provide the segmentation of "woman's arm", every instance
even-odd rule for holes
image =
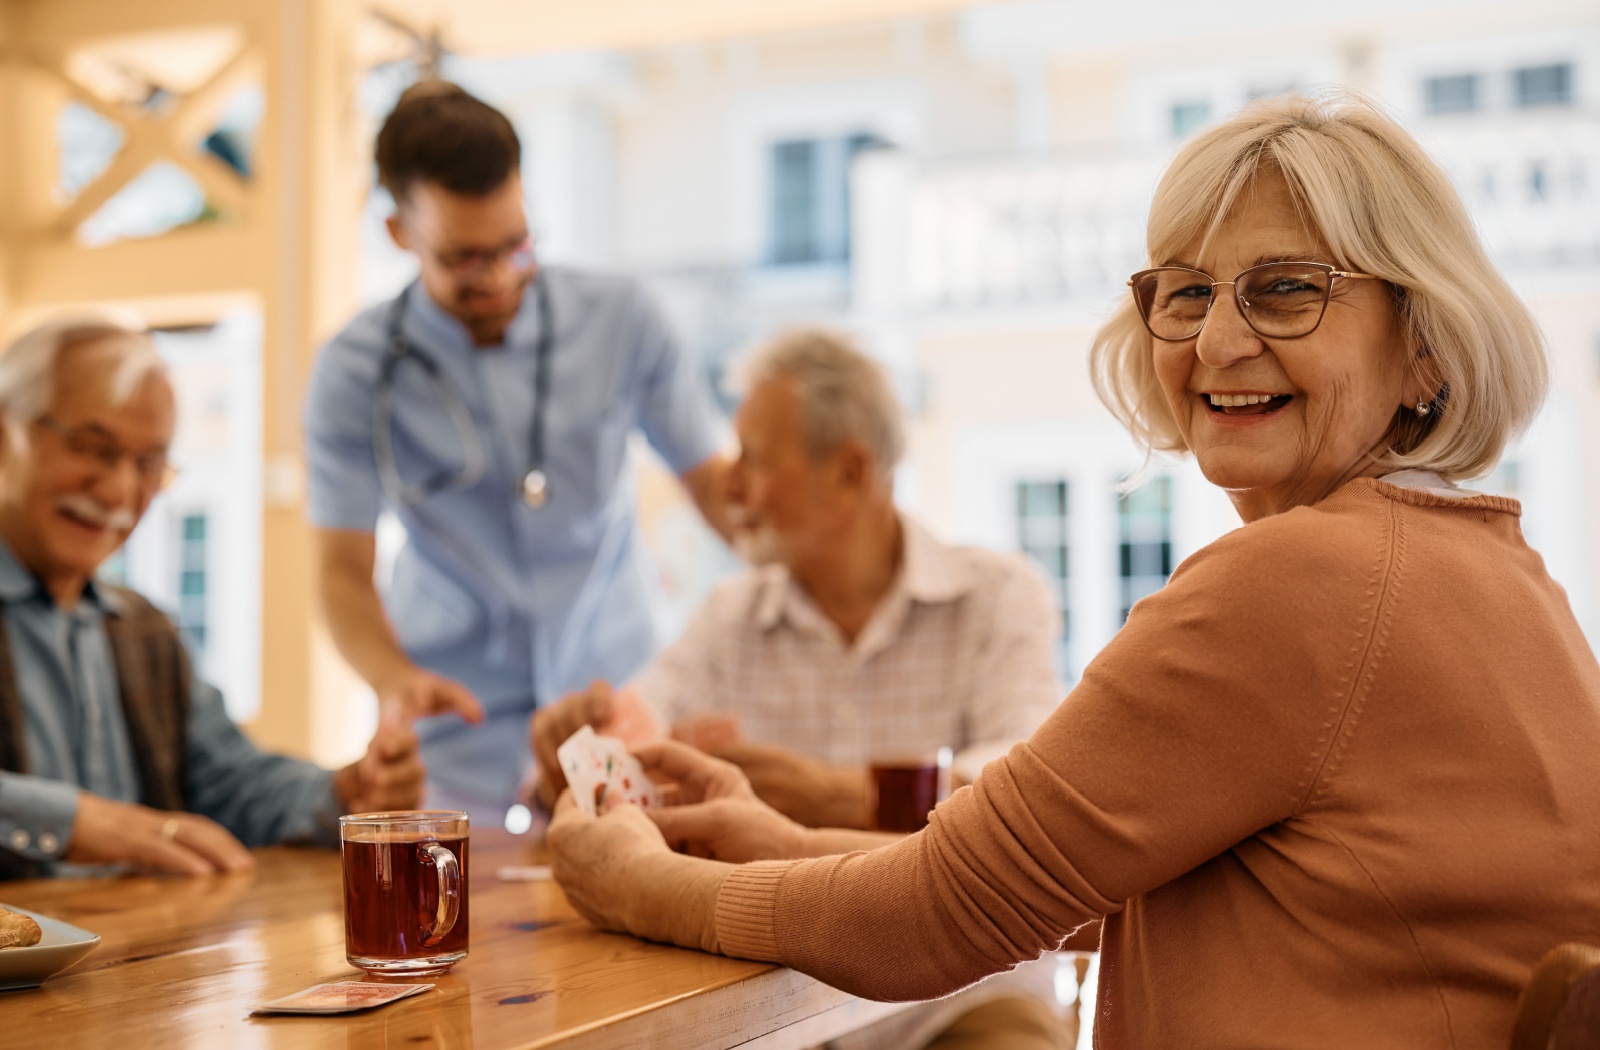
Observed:
[[[791,860],[873,850],[898,843],[906,837],[904,833],[874,831],[843,828],[806,829],[797,851],[791,855]]]
[[[1319,546],[1303,533],[1270,531],[1262,544],[1263,527],[1252,525],[1186,563],[1162,592],[1145,600],[1039,731],[937,809],[927,830],[871,852],[710,870],[674,857],[673,880],[695,878],[693,929],[672,934],[731,955],[780,962],[854,994],[887,1001],[940,997],[1058,946],[1075,931],[1299,811],[1318,788],[1328,758],[1350,730],[1352,705],[1372,680],[1374,626],[1381,623],[1390,557],[1388,533],[1366,529]],[[550,831],[557,856],[587,837],[628,839],[641,856],[665,856],[665,842],[637,811],[626,825],[614,815]],[[663,920],[605,904],[632,889],[591,867],[557,869],[564,887],[595,877],[607,891],[589,898],[601,925],[655,935]],[[704,892],[717,885],[714,929],[704,930]],[[1317,580],[1315,596],[1308,599],[1305,580]]]
[[[1194,868],[1300,810],[1317,789],[1331,755],[1355,722],[1347,716],[1374,675],[1373,644],[1392,564],[1389,533],[1365,528],[1324,547],[1303,534],[1251,526],[1191,559],[1161,592],[1145,600],[1040,730],[936,810],[926,831],[872,852],[780,864],[750,864],[728,873],[719,893],[716,939],[726,954],[777,961],[868,999],[904,1000],[941,996],[1059,946],[1074,931]]]

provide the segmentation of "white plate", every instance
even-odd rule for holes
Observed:
[[[25,909],[0,903],[0,907],[31,917],[41,926],[42,938],[38,944],[28,947],[0,949],[0,991],[36,987],[48,978],[76,963],[99,944],[101,936],[69,924]]]

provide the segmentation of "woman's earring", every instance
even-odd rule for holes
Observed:
[[[1430,415],[1432,410],[1431,406],[1427,400],[1419,400],[1414,409],[1415,413],[1418,417],[1426,417]]]

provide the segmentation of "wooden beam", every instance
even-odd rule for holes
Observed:
[[[14,247],[19,227],[18,206],[17,168],[21,161],[20,151],[8,148],[10,143],[17,141],[16,122],[20,73],[20,57],[0,43],[0,342],[9,336],[13,297]],[[0,0],[0,42],[15,40],[16,0]]]
[[[204,84],[184,96],[177,107],[167,119],[174,139],[181,144],[190,145],[199,141],[213,130],[221,111],[238,88],[261,77],[261,64],[259,51],[247,36],[237,53]]]
[[[14,288],[19,305],[35,305],[235,293],[259,287],[263,255],[271,250],[265,238],[244,225],[217,224],[181,229],[154,238],[126,240],[91,249],[71,241],[37,240],[22,243],[28,264],[17,273]]]
[[[366,742],[344,739],[348,708],[356,699],[358,682],[330,643],[314,588],[310,529],[306,519],[302,417],[307,379],[318,346],[351,316],[358,306],[359,220],[367,176],[362,154],[353,147],[360,138],[355,101],[360,76],[351,58],[356,9],[351,5],[324,0],[280,0],[260,36],[268,106],[258,137],[262,162],[253,182],[258,212],[252,225],[273,241],[264,279],[263,440],[267,480],[262,536],[262,707],[250,733],[260,744],[329,763],[358,754]]]
[[[274,11],[278,5],[254,3],[250,0],[210,0],[204,4],[191,0],[140,0],[136,3],[75,0],[30,0],[21,4],[22,17],[19,32],[36,43],[47,46],[62,41],[84,44],[113,37],[236,23],[249,24]]]
[[[503,56],[583,49],[645,49],[777,33],[808,31],[949,13],[978,5],[971,0],[686,0],[595,0],[579,4],[566,0],[402,0],[379,0],[371,5],[424,32],[438,27],[447,49],[474,55]]]

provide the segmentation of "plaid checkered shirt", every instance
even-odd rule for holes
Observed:
[[[1053,660],[1061,620],[1043,578],[1021,555],[943,544],[903,515],[903,566],[892,588],[851,645],[780,565],[752,569],[716,587],[677,642],[667,648],[629,684],[667,726],[703,714],[738,715],[744,736],[755,744],[779,745],[835,765],[863,767],[874,759],[924,753],[947,745],[956,751],[958,769],[1027,737],[1065,694]]]

